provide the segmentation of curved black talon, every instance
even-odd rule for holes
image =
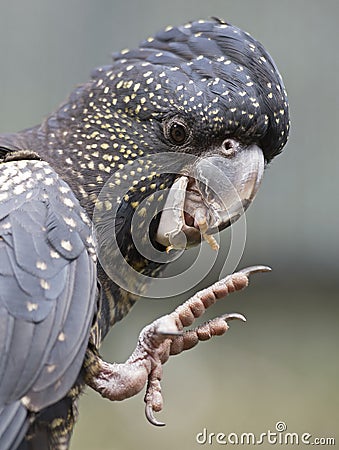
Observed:
[[[147,419],[152,425],[160,427],[165,426],[166,424],[157,420],[154,415],[153,409],[151,405],[147,404],[146,403],[145,410],[145,414]]]

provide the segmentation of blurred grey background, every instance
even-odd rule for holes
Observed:
[[[80,401],[80,418],[72,443],[72,450],[199,448],[194,436],[205,428],[210,432],[263,432],[274,429],[277,421],[285,421],[290,432],[309,432],[315,437],[336,436],[339,443],[338,342],[339,232],[338,189],[339,152],[338,147],[338,30],[339,2],[335,0],[288,0],[281,2],[269,0],[171,0],[118,1],[114,0],[0,0],[0,132],[14,131],[34,125],[55,108],[77,84],[86,81],[92,68],[110,62],[110,53],[121,48],[136,46],[140,40],[169,24],[180,24],[194,18],[220,17],[248,31],[265,45],[274,58],[282,74],[289,94],[292,126],[290,140],[284,152],[269,168],[258,196],[247,214],[247,242],[240,266],[262,263],[273,267],[273,273],[253,277],[250,289],[223,301],[210,312],[209,318],[227,311],[244,312],[249,320],[246,324],[232,323],[229,333],[169,361],[164,368],[163,391],[166,407],[160,417],[168,426],[158,430],[147,423],[143,415],[143,394],[121,403],[111,403],[88,390]],[[191,293],[165,300],[141,300],[126,319],[113,329],[103,347],[104,356],[113,361],[124,361],[134,347],[141,328],[159,315],[168,312]],[[199,287],[205,286],[219,278],[220,268],[218,264]],[[195,254],[188,251],[177,271],[188,265]],[[231,232],[225,230],[223,251],[227,252]]]

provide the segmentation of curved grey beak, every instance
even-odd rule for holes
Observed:
[[[244,147],[238,144],[231,153],[227,154],[220,149],[197,160],[193,166],[184,170],[184,174],[176,180],[169,192],[160,220],[157,232],[156,240],[168,249],[174,248],[179,249],[198,244],[203,237],[214,248],[218,248],[215,239],[210,235],[227,227],[241,216],[255,197],[261,182],[264,170],[264,158],[262,150],[256,145]]]
[[[246,148],[240,148],[233,157],[228,158],[218,155],[212,155],[200,160],[194,169],[194,177],[198,188],[205,203],[209,206],[210,214],[213,216],[209,222],[209,228],[213,228],[218,227],[219,230],[224,229],[239,218],[251,203],[257,192],[261,182],[264,170],[264,158],[262,150],[258,146],[254,145]]]

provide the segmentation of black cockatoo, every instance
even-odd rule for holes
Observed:
[[[142,331],[136,350],[125,364],[108,364],[99,357],[99,346],[111,327],[126,315],[151,278],[157,276],[175,253],[205,240],[214,248],[218,246],[213,234],[234,222],[254,199],[266,166],[286,145],[289,128],[288,102],[282,79],[272,59],[262,45],[245,32],[219,19],[195,21],[179,27],[169,27],[143,42],[134,50],[126,50],[113,55],[113,63],[94,71],[90,80],[77,88],[60,108],[37,126],[18,133],[0,135],[0,449],[67,449],[77,414],[76,401],[86,384],[110,399],[123,399],[140,391],[146,383],[146,415],[151,422],[160,425],[153,415],[162,408],[160,385],[162,365],[168,357],[227,330],[227,320],[244,318],[239,314],[227,314],[187,332],[182,331],[218,299],[246,286],[249,273],[268,269],[260,266],[238,272],[197,294],[171,314],[157,320]]]

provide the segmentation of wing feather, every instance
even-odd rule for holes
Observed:
[[[83,362],[96,305],[96,267],[94,241],[91,223],[69,187],[51,168],[46,162],[35,160],[16,160],[0,164],[0,448],[6,450],[18,444],[28,426],[28,417],[34,417],[29,413],[40,411],[62,399],[75,382]]]
[[[18,445],[24,436],[29,427],[28,413],[24,406],[18,401],[4,407],[0,407],[0,446],[1,450],[11,450],[16,449]]]

